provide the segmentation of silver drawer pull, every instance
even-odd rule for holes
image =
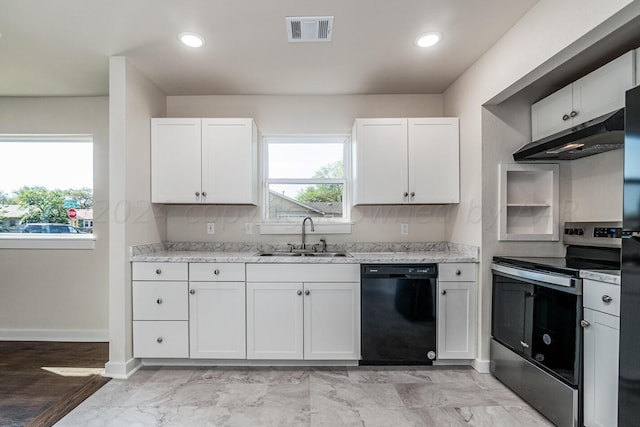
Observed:
[[[163,338],[162,337],[158,337],[157,340],[158,343],[162,343],[163,342]]]
[[[591,323],[585,320],[581,320],[580,324],[583,328],[587,328],[587,327],[591,326]]]
[[[310,290],[305,290],[304,294],[308,296],[309,294],[310,296]]]
[[[195,289],[192,289],[188,292],[192,295],[194,295],[196,293]]]
[[[302,295],[302,291],[301,290],[297,290],[297,295]]]
[[[522,341],[520,341],[521,346],[524,348],[529,348],[529,345],[526,343]]]
[[[459,269],[455,271],[455,275],[458,276],[462,275],[461,274],[461,269],[460,271]]]
[[[608,295],[603,295],[602,297],[602,301],[607,304],[612,302],[613,300],[613,298]]]
[[[220,274],[220,270],[219,269],[215,269],[214,271],[214,275],[218,275]]]
[[[163,300],[160,298],[158,298],[156,302],[157,302],[158,306],[159,305],[163,303]]]
[[[446,290],[442,290],[441,293],[442,295],[446,295]]]
[[[159,268],[157,269],[155,270],[157,271],[155,271],[157,275],[158,275],[162,274],[162,270]]]

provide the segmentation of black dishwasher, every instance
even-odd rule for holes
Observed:
[[[362,356],[361,365],[431,365],[436,356],[436,302],[437,264],[363,264],[361,268],[361,348]]]

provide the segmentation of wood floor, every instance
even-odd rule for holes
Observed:
[[[71,368],[103,368],[108,359],[108,343],[19,342],[0,341],[0,426],[50,426],[108,381],[109,380],[98,375],[73,376],[76,370]],[[42,368],[54,368],[48,370]]]

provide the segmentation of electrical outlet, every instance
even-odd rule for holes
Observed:
[[[215,234],[215,223],[211,222],[212,223],[207,223],[207,234]]]
[[[245,233],[248,234],[253,234],[253,224],[251,223],[246,223],[245,226]]]
[[[400,231],[401,235],[408,235],[409,233],[409,224],[407,223],[401,223]]]

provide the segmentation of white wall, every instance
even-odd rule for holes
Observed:
[[[108,337],[108,246],[109,242],[107,202],[108,186],[108,97],[56,98],[13,98],[0,98],[0,133],[81,134],[92,134],[94,139],[93,149],[94,163],[94,220],[95,250],[32,250],[0,249],[0,339],[57,340],[80,341],[106,341]]]
[[[262,134],[350,133],[355,118],[376,117],[442,117],[442,95],[354,95],[349,96],[171,96],[167,98],[167,115],[171,117],[250,117],[254,118]],[[374,207],[357,207],[352,210],[353,231],[351,235],[336,235],[326,236],[329,242],[416,241],[444,241],[446,220],[450,210],[450,206],[378,206]],[[245,223],[259,224],[261,220],[261,208],[242,206],[190,206],[186,207],[172,206],[167,209],[167,236],[169,241],[231,241],[292,242],[293,236],[269,236],[245,233]],[[216,222],[216,235],[210,235],[205,233],[206,222]],[[400,225],[403,221],[409,224],[409,235],[400,235]]]
[[[163,207],[153,206],[150,202],[150,117],[165,115],[166,107],[164,94],[123,57],[111,57],[110,62],[110,97],[109,101],[110,135],[109,155],[110,163],[110,245],[109,256],[110,338],[109,361],[106,366],[106,375],[116,377],[126,377],[137,367],[132,355],[132,325],[130,247],[135,245],[158,243],[166,239],[166,223]]]
[[[483,108],[490,100],[504,93],[514,93],[580,52],[628,19],[638,15],[637,3],[629,0],[567,0],[560,2],[552,0],[541,0],[506,34],[444,93],[444,114],[461,117],[461,203],[454,211],[446,232],[447,240],[481,246],[481,265],[479,277],[479,339],[478,360],[487,361],[489,357],[488,343],[490,330],[491,288],[490,264],[492,256],[499,251],[503,253],[557,253],[562,250],[560,244],[517,244],[506,247],[498,244],[495,226],[497,191],[497,163],[508,159],[504,154],[529,139],[526,125],[508,123],[516,119],[503,119],[510,114],[504,110],[495,114]],[[571,170],[563,166],[560,178],[567,182]],[[520,120],[528,120],[526,109],[521,107]],[[564,186],[561,192],[568,195],[572,190]]]
[[[570,181],[571,185],[570,192],[563,207],[566,212],[566,219],[570,221],[622,221],[623,191],[623,169],[624,151],[620,149],[593,156],[587,157],[570,162]]]

